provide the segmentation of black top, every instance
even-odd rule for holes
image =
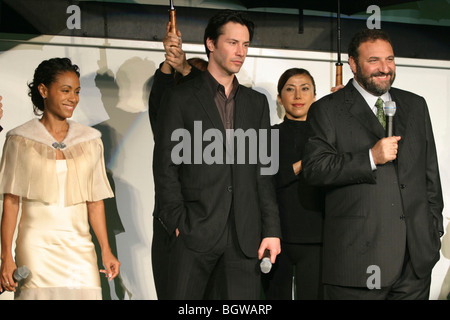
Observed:
[[[165,90],[173,88],[177,83],[174,73],[168,74],[163,73],[159,68],[155,71],[152,87],[149,98],[149,114],[151,127],[154,133],[156,127],[156,123],[160,105],[162,97],[165,91]],[[192,68],[190,73],[184,77],[181,78],[178,83],[181,83],[189,80],[201,74],[201,70],[191,65]],[[160,66],[161,68],[162,62]]]
[[[272,126],[273,129],[279,129],[279,170],[275,177],[276,190],[281,222],[282,238],[284,242],[293,243],[322,243],[322,237],[323,213],[324,199],[323,194],[319,188],[307,185],[303,178],[302,174],[295,175],[292,164],[303,159],[304,147],[308,139],[308,123],[305,121],[299,121],[291,120],[285,117],[282,123]]]

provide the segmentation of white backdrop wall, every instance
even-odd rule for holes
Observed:
[[[112,299],[156,299],[151,263],[152,221],[154,191],[152,167],[153,137],[148,118],[148,99],[155,71],[164,58],[162,43],[153,42],[84,38],[41,36],[27,41],[0,40],[0,45],[10,48],[0,52],[0,93],[3,97],[4,116],[0,123],[5,129],[0,135],[0,145],[3,145],[8,130],[34,117],[26,83],[31,82],[35,67],[43,60],[63,56],[71,58],[81,69],[81,99],[73,119],[82,123],[93,126],[102,131],[105,148],[105,160],[114,185],[116,197],[108,207],[108,225],[113,245],[122,264],[120,279],[110,285]],[[450,185],[450,153],[446,145],[450,138],[450,61],[432,61],[397,58],[397,78],[394,86],[417,93],[425,97],[429,106],[437,144],[445,203],[450,203],[449,191]],[[317,99],[329,93],[334,83],[334,54],[251,48],[247,59],[238,77],[240,82],[265,94],[270,102],[272,124],[279,123],[284,114],[276,103],[276,87],[279,76],[288,68],[301,67],[309,70],[315,78],[317,89]],[[434,269],[430,299],[445,299],[450,289],[450,258],[449,211],[445,208],[444,215],[446,232],[442,240],[441,258]],[[195,56],[205,58],[203,45],[183,44],[188,58]],[[344,84],[352,77],[349,67],[344,64]],[[3,294],[0,299],[11,299],[13,294]]]

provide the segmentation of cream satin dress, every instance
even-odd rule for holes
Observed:
[[[60,300],[77,299],[101,299],[100,275],[96,255],[90,233],[86,201],[97,201],[114,196],[106,174],[101,136],[98,130],[68,120],[69,130],[64,141],[65,147],[61,149],[66,160],[57,160],[53,139],[38,119],[33,119],[7,133],[0,166],[0,195],[8,193],[22,197],[22,210],[16,244],[15,257],[17,266],[25,265],[31,270],[31,274],[16,293],[15,299],[56,299]]]
[[[22,199],[22,213],[16,246],[16,261],[18,266],[26,265],[31,270],[31,274],[16,295],[16,299],[44,299],[48,300],[83,299],[95,300],[101,298],[101,288],[96,254],[89,230],[88,216],[86,203],[82,203],[65,207],[64,194],[64,187],[66,183],[67,169],[66,160],[56,160],[56,168],[60,193],[59,203],[47,204],[39,201]]]

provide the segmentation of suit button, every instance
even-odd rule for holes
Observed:
[[[400,188],[403,189],[407,188],[406,187],[406,185],[404,184],[400,184]]]
[[[403,221],[406,219],[405,215],[401,215],[400,218],[400,220],[404,220]]]
[[[227,189],[228,192],[232,192],[233,190],[232,186],[228,186]]]

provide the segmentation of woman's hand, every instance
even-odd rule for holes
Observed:
[[[9,291],[13,291],[14,292],[17,286],[17,281],[16,283],[13,277],[13,274],[17,267],[12,257],[8,258],[2,259],[0,277],[0,292],[3,292],[3,290]]]
[[[104,265],[106,269],[104,269],[100,270],[100,272],[105,274],[109,281],[110,280],[114,279],[119,273],[121,264],[117,259],[111,252],[112,251],[109,251],[102,253],[102,257],[103,265]]]

